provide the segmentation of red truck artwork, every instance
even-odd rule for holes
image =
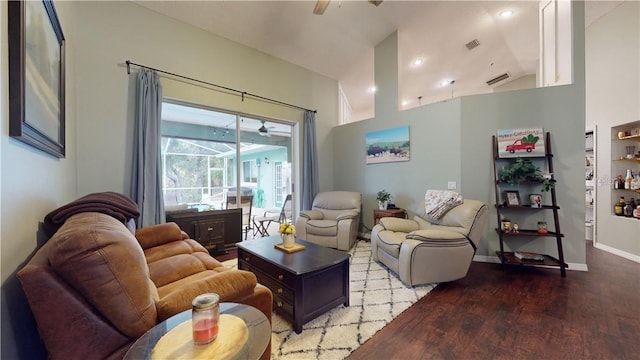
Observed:
[[[535,149],[535,142],[531,143],[527,142],[523,143],[522,139],[517,139],[519,140],[514,141],[514,143],[506,146],[506,151],[510,153],[513,153],[518,150],[526,150],[526,152],[530,152]]]

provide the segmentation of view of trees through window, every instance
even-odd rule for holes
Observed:
[[[164,174],[165,203],[170,204],[189,204],[206,203],[213,205],[221,204],[223,200],[224,181],[225,175],[232,173],[231,168],[232,164],[225,158],[219,157],[220,151],[215,149],[220,145],[211,141],[182,139],[171,137],[162,137],[162,155]],[[233,147],[227,145],[228,149]],[[227,177],[228,182],[231,177]]]

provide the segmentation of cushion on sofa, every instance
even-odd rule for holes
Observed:
[[[212,258],[207,254],[200,256],[196,254],[180,254],[164,258],[149,264],[149,268],[150,276],[155,285],[159,288],[163,286],[206,270],[212,270],[224,266],[216,260]]]
[[[135,236],[143,249],[146,249],[154,247],[174,241],[188,238],[188,235],[181,230],[177,224],[170,222],[171,223],[158,224],[144,227],[137,230],[136,229]]]
[[[208,255],[208,251],[199,243],[192,239],[187,239],[180,241],[175,241],[159,246],[144,249],[145,258],[148,264],[151,264],[156,261],[180,254],[192,254],[198,252],[202,252]]]
[[[49,241],[52,245],[49,254],[49,260],[53,269],[69,284],[94,306],[105,317],[124,334],[136,339],[156,324],[157,317],[155,301],[158,297],[157,290],[149,278],[149,272],[143,252],[138,242],[125,225],[109,215],[98,213],[86,212],[71,216]]]
[[[226,302],[247,296],[253,293],[257,283],[257,280],[254,274],[248,271],[240,270],[227,271],[205,270],[158,288],[160,299],[156,304],[157,308],[159,321],[163,320],[179,312],[189,309],[192,301],[194,297],[203,293],[211,292],[211,289],[216,289],[216,293],[220,296],[220,302]]]

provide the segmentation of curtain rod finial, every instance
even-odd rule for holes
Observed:
[[[130,75],[130,61],[128,60],[126,60],[127,70],[128,75]]]

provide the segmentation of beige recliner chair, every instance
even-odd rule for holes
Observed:
[[[372,254],[373,259],[383,264],[396,273],[402,282],[411,286],[415,285],[453,281],[465,277],[479,242],[483,234],[488,218],[487,206],[482,202],[475,200],[465,199],[463,204],[457,206],[450,210],[439,219],[438,223],[427,221],[425,215],[415,216],[413,220],[397,218],[382,218],[374,227],[371,234]]]
[[[339,250],[347,251],[353,246],[356,241],[360,219],[361,203],[361,194],[357,192],[341,191],[332,191],[328,192],[320,192],[315,197],[312,206],[312,210],[301,211],[296,223],[296,237],[305,240],[327,247],[335,248]]]

